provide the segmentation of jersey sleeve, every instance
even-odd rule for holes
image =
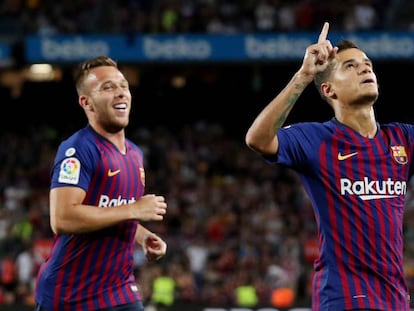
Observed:
[[[87,191],[89,185],[94,171],[95,166],[99,158],[99,152],[92,141],[88,138],[85,139],[75,136],[61,143],[57,151],[54,164],[52,171],[51,184],[51,189],[57,187],[70,186],[79,187]]]
[[[320,143],[323,139],[323,135],[326,130],[323,126],[315,123],[301,123],[299,124],[290,125],[280,129],[277,134],[279,145],[277,154],[271,158],[267,157],[267,161],[280,164],[291,167],[300,167],[306,165],[307,162],[312,161],[313,155],[316,155],[317,150],[319,149]]]

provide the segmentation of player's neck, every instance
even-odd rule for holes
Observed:
[[[97,124],[92,125],[91,123],[92,128],[100,135],[116,146],[120,153],[125,154],[126,152],[125,137],[125,133],[124,129],[120,130],[116,132],[109,132],[100,126],[95,125]]]
[[[371,109],[363,109],[344,112],[345,111],[335,112],[335,118],[341,123],[353,129],[357,132],[362,136],[368,138],[372,138],[376,136],[377,130],[377,122],[375,116],[374,111],[371,106]]]

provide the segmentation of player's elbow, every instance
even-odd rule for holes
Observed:
[[[55,217],[51,217],[50,220],[50,224],[52,232],[57,235],[64,234],[69,234],[74,233],[76,232],[70,222],[65,220],[61,218]]]
[[[265,139],[260,139],[252,134],[248,132],[245,137],[245,144],[251,149],[256,152],[260,154],[275,154],[277,151],[277,139],[273,136],[271,140]]]
[[[264,153],[265,149],[265,145],[251,135],[247,134],[245,138],[245,144],[252,150],[259,153]]]
[[[252,134],[250,130],[246,133],[245,138],[245,144],[251,149],[256,150],[257,146],[257,143],[255,139],[254,140],[254,135]]]
[[[254,140],[252,139],[251,134],[250,136],[248,132],[245,137],[245,143],[250,149],[255,150],[256,150],[256,144]]]
[[[65,231],[63,225],[55,218],[57,217],[51,217],[50,220],[50,226],[53,233],[57,235],[65,233]]]

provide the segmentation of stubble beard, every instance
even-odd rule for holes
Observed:
[[[365,104],[370,103],[374,104],[377,100],[379,96],[379,94],[377,93],[368,93],[370,94],[365,94],[356,99],[354,103],[356,105],[367,105]]]
[[[101,121],[102,126],[105,130],[106,132],[114,134],[124,130],[128,125],[129,123],[129,119],[128,119],[125,121],[121,122],[117,120],[110,119],[106,119]]]

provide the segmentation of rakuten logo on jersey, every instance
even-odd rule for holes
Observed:
[[[394,181],[389,178],[386,180],[378,181],[380,180],[370,180],[365,176],[363,180],[359,180],[353,181],[347,178],[340,178],[340,189],[341,195],[355,195],[359,196],[363,200],[369,200],[387,198],[392,198],[397,197],[401,195],[405,195],[407,190],[407,185],[405,181]]]
[[[98,206],[101,207],[105,208],[108,207],[112,207],[121,205],[126,204],[133,203],[136,201],[135,198],[127,199],[125,199],[120,196],[118,198],[114,198],[112,199],[106,195],[101,195],[100,197]]]

